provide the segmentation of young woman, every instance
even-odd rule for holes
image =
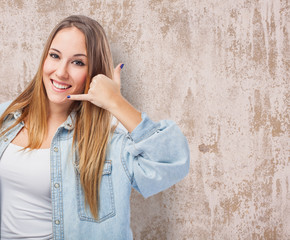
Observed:
[[[161,121],[157,123],[150,120],[146,114],[139,112],[123,98],[120,92],[120,71],[124,64],[120,64],[114,69],[108,42],[103,29],[96,21],[84,16],[70,16],[62,21],[54,28],[47,41],[37,73],[27,88],[13,101],[0,105],[0,159],[1,239],[121,239],[133,239],[130,227],[130,195],[132,186],[146,198],[173,185],[187,174],[189,169],[189,151],[187,141],[176,124],[170,121]],[[128,130],[126,131],[111,124],[113,115]]]

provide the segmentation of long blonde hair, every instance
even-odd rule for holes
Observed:
[[[78,15],[74,15],[66,18],[57,25],[50,34],[45,46],[37,73],[28,86],[9,106],[0,118],[0,127],[2,126],[7,116],[18,110],[22,110],[22,115],[18,118],[14,124],[0,133],[0,136],[2,136],[22,121],[25,121],[28,131],[29,142],[26,148],[35,149],[39,149],[47,134],[47,108],[46,110],[47,96],[42,79],[44,62],[48,54],[49,49],[54,38],[60,30],[65,28],[76,27],[85,35],[88,60],[88,73],[84,93],[87,93],[89,88],[92,77],[98,74],[103,74],[110,78],[113,78],[113,63],[111,53],[106,35],[101,25],[94,20],[85,16]],[[89,205],[92,215],[98,219],[100,186],[103,168],[106,154],[107,146],[111,131],[111,114],[107,111],[94,105],[86,101],[73,103],[70,110],[77,111],[73,142],[77,146],[79,155],[79,162],[80,180],[84,191],[86,203]]]

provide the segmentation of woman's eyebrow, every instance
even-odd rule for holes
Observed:
[[[80,54],[82,53],[78,54],[76,54],[72,56],[77,57],[81,56],[88,57],[84,54]],[[55,51],[59,53],[62,53],[60,51],[54,48],[50,48],[50,49]]]
[[[54,48],[50,48],[50,49],[55,51],[59,53],[62,53],[60,51]]]
[[[85,54],[75,54],[74,57],[82,56],[87,57]]]

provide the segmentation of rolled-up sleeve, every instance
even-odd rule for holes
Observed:
[[[186,176],[189,170],[189,161],[190,159],[188,143],[185,137],[177,125],[173,121],[167,120],[163,120],[159,122],[154,122],[144,113],[142,113],[142,122],[125,138],[122,150],[122,161],[125,166],[133,187],[138,191],[146,198],[155,194],[168,188],[182,179]]]

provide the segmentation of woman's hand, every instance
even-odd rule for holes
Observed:
[[[99,107],[103,108],[111,112],[116,105],[116,104],[122,96],[120,90],[120,76],[121,68],[123,67],[121,63],[115,68],[114,73],[114,75],[113,80],[102,74],[99,74],[94,77],[93,78],[91,82],[90,87],[87,94],[81,94],[71,95],[67,97],[72,100],[85,101],[89,101],[95,105]]]
[[[120,75],[123,64],[119,64],[114,71],[114,75],[113,80],[104,75],[100,74],[94,77],[91,82],[90,87],[87,94],[80,94],[72,95],[68,96],[69,99],[79,101],[89,101],[93,104],[97,106],[105,109],[112,113],[124,126],[129,132],[133,131],[137,125],[142,121],[141,113],[134,108],[121,94],[120,89],[121,82]]]

